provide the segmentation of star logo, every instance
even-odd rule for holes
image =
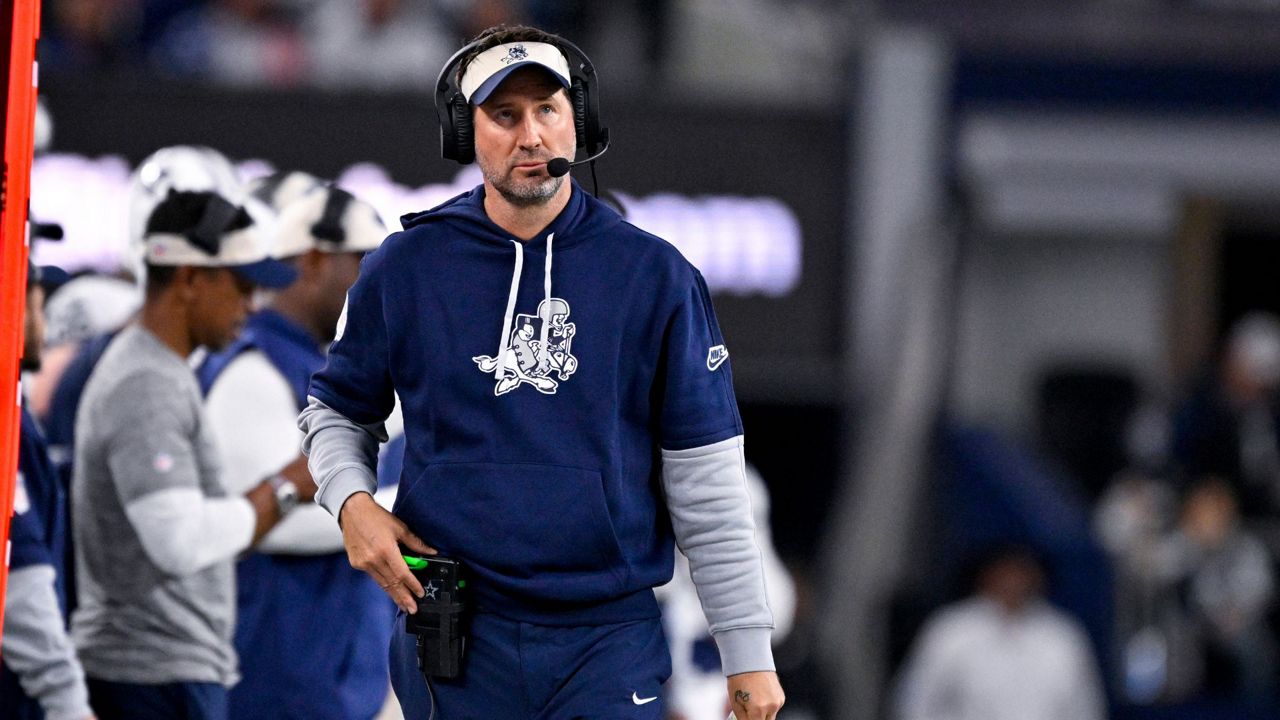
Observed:
[[[507,56],[502,59],[502,63],[507,64],[523,60],[528,59],[528,52],[523,45],[516,45],[509,48]]]
[[[425,595],[425,599],[436,600],[439,588],[435,586],[433,581],[429,581],[424,588]]]

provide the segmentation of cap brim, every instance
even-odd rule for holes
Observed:
[[[475,90],[470,99],[471,103],[477,105],[483,104],[497,88],[512,72],[523,67],[532,66],[541,68],[554,78],[565,88],[569,89],[569,81],[553,68],[541,62],[533,60],[517,62],[502,68],[489,77]]]
[[[258,286],[273,289],[279,289],[289,286],[298,279],[298,272],[288,264],[272,258],[268,258],[256,262],[240,265],[228,266],[234,273]]]
[[[51,290],[60,287],[70,281],[71,275],[65,270],[60,267],[51,265],[42,265],[40,268],[40,282],[46,289]]]

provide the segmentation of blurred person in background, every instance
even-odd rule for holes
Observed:
[[[80,720],[94,717],[89,705],[84,673],[66,629],[66,614],[64,548],[68,531],[66,496],[47,453],[45,441],[34,417],[23,402],[19,437],[18,466],[8,551],[9,575],[4,600],[4,627],[0,642],[0,720]],[[39,371],[44,327],[43,311],[44,293],[40,283],[41,269],[28,263],[21,368],[25,371]]]
[[[210,147],[178,145],[160,149],[143,160],[132,175],[129,189],[128,236],[131,265],[120,273],[134,279],[132,286],[120,278],[91,275],[81,276],[67,283],[49,298],[49,343],[54,346],[67,345],[70,357],[50,380],[47,425],[52,456],[69,480],[72,465],[76,414],[85,383],[114,335],[133,317],[141,304],[145,279],[144,255],[146,223],[152,211],[172,190],[197,191],[211,190],[233,195],[240,191],[238,173],[229,160]],[[59,356],[64,354],[63,347],[54,347],[53,352]]]
[[[1190,618],[1198,629],[1205,672],[1205,689],[1212,695],[1241,697],[1256,707],[1266,707],[1275,700],[1276,641],[1265,620],[1274,596],[1275,583],[1270,558],[1261,542],[1242,527],[1237,500],[1232,488],[1223,479],[1211,477],[1202,480],[1188,492],[1183,502],[1178,528],[1169,536],[1163,548],[1160,563],[1163,574],[1183,600]]]
[[[1169,582],[1167,566],[1168,537],[1176,530],[1180,502],[1174,486],[1157,470],[1135,466],[1118,475],[1101,497],[1095,513],[1095,531],[1107,551],[1115,571],[1116,602],[1115,625],[1116,638],[1120,646],[1116,679],[1122,700],[1139,705],[1188,700],[1200,691],[1203,679],[1203,660],[1196,629],[1176,588]]]
[[[640,61],[627,71],[633,73],[637,82],[645,83],[654,92],[661,92],[660,83],[664,80],[671,48],[674,43],[673,20],[678,10],[670,0],[632,0],[628,2],[600,3],[593,0],[525,0],[523,4],[531,24],[568,37],[590,37],[600,39],[602,26],[613,16],[625,17],[627,45],[636,44],[628,56]]]
[[[120,278],[91,273],[76,276],[50,292],[45,308],[47,325],[44,361],[32,388],[31,407],[34,414],[46,423],[50,420],[55,393],[64,372],[74,360],[85,343],[104,333],[118,330],[133,317],[141,303],[141,293],[136,284]]]
[[[300,25],[306,5],[286,0],[207,0],[177,14],[168,21],[149,50],[148,64],[156,74],[183,77],[201,77],[229,85],[255,87],[292,87],[304,82],[308,72],[307,48]]]
[[[427,212],[401,218],[405,228],[365,260],[324,370],[312,377],[310,405],[300,418],[313,473],[323,488],[316,499],[340,519],[351,563],[374,576],[406,613],[416,613],[426,591],[405,565],[400,542],[416,553],[436,554],[423,538],[471,568],[468,590],[477,598],[461,676],[450,679],[422,675],[414,642],[399,622],[392,641],[392,681],[402,706],[411,717],[662,717],[661,685],[671,670],[653,587],[671,580],[675,537],[687,555],[720,652],[728,695],[740,720],[770,720],[784,702],[768,643],[772,626],[743,474],[742,435],[727,356],[702,277],[673,247],[635,229],[572,181],[548,171],[585,149],[598,155],[602,144],[593,68],[569,42],[529,27],[487,30],[442,70],[438,110],[446,125],[445,157],[478,161],[485,183]],[[374,502],[376,448],[397,392],[405,407],[405,477],[416,478],[391,515]],[[592,362],[566,363],[545,353],[553,326],[574,338],[573,353]]]
[[[33,400],[32,407],[44,424],[50,457],[58,477],[69,498],[72,475],[75,414],[81,393],[92,369],[110,341],[121,328],[134,317],[141,302],[141,291],[135,283],[112,277],[96,275],[83,275],[64,284],[51,294],[46,306],[48,320],[44,367],[35,385],[35,394],[41,399]],[[68,613],[74,610],[76,603],[74,544],[68,539],[65,558]]]
[[[321,0],[304,18],[302,24],[306,39],[310,80],[319,87],[331,89],[385,90],[398,87],[426,89],[431,87],[435,70],[451,55],[453,23],[437,2],[425,2],[421,0]]]
[[[72,617],[72,633],[87,675],[92,705],[99,718],[127,720],[175,719],[226,720],[228,688],[239,679],[232,639],[235,619],[234,558],[263,538],[298,500],[310,500],[315,487],[300,459],[261,479],[242,495],[229,494],[189,356],[200,346],[216,351],[232,342],[245,320],[253,288],[282,288],[297,278],[295,270],[269,257],[261,233],[243,204],[242,192],[169,190],[147,216],[143,233],[146,292],[139,318],[114,337],[88,380],[78,413],[72,507],[80,604]],[[178,169],[163,165],[149,170],[161,174]]]
[[[196,146],[173,146],[160,149],[143,160],[133,174],[129,191],[128,236],[132,265],[120,273],[134,278],[132,286],[114,278],[83,276],[63,285],[50,297],[49,338],[61,338],[75,349],[69,360],[63,358],[60,346],[52,351],[64,365],[45,379],[51,392],[45,423],[50,457],[70,496],[75,454],[76,417],[85,385],[104,352],[126,322],[133,319],[142,302],[145,267],[143,263],[146,222],[155,206],[172,190],[215,190],[235,195],[239,185],[238,173],[228,160],[212,148]],[[68,613],[73,612],[77,603],[74,537],[67,544]]]
[[[1225,341],[1215,370],[1200,381],[1174,415],[1173,457],[1180,468],[1188,477],[1218,476],[1231,484],[1245,514],[1251,519],[1273,525],[1280,505],[1280,407],[1277,403],[1280,386],[1280,320],[1268,313],[1254,312],[1243,317],[1233,325]]]
[[[971,598],[939,610],[924,626],[901,672],[894,716],[902,720],[1103,720],[1106,710],[1104,693],[1088,639],[1079,623],[1044,600],[1044,571],[1037,557],[1027,547],[1002,545],[987,552],[977,565],[976,592]]]
[[[135,62],[136,45],[142,29],[146,0],[45,0],[40,47],[40,62],[50,68],[80,71],[117,67]]]
[[[310,503],[293,511],[237,563],[238,608],[235,639],[242,678],[230,693],[231,716],[238,719],[370,720],[384,704],[389,688],[386,649],[396,608],[371,579],[348,564],[339,527],[323,508]],[[291,186],[305,183],[298,173],[284,173],[259,183],[261,197],[284,203],[274,228],[273,253],[297,269],[298,281],[268,296],[264,307],[250,316],[242,333],[227,349],[207,357],[197,372],[206,395],[206,415],[221,454],[228,493],[247,492],[256,480],[299,458],[301,438],[295,419],[306,404],[309,377],[324,365],[325,350],[333,338],[348,289],[357,277],[362,256],[380,245],[387,232],[375,209],[340,188],[316,184],[298,197]],[[381,502],[389,508],[395,488],[379,492]]]

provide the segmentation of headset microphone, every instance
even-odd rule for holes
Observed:
[[[552,177],[560,177],[566,175],[572,167],[593,161],[607,152],[609,146],[606,139],[604,147],[596,153],[576,162],[571,162],[567,159],[562,157],[557,157],[547,162],[547,172]]]

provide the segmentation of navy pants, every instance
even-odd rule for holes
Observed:
[[[114,682],[87,678],[91,706],[98,720],[228,720],[228,693],[224,686],[214,683],[188,683],[142,684]]]
[[[390,660],[392,683],[407,720],[491,720],[495,718],[527,718],[537,720],[617,719],[662,720],[661,686],[671,674],[669,651],[659,618],[601,626],[553,627],[517,622],[490,614],[479,614],[473,618],[461,677],[454,680],[424,679],[417,666],[414,636],[405,633],[402,613],[392,638]]]

